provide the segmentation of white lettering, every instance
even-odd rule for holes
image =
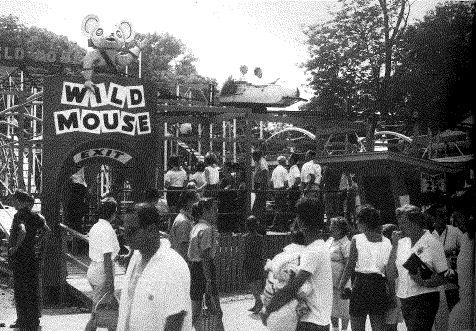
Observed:
[[[98,148],[94,149],[86,150],[78,153],[73,156],[74,163],[78,163],[86,159],[99,157],[104,158],[108,158],[116,160],[124,164],[131,160],[132,156],[122,151],[117,150],[113,149],[103,148]]]

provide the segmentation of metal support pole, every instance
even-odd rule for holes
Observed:
[[[222,136],[224,140],[223,139],[222,146],[222,163],[224,163],[226,158],[226,140],[225,142],[226,134],[226,122],[224,121],[222,121]]]
[[[237,129],[236,131],[237,122],[235,117],[233,120],[233,140],[234,138],[233,145],[233,160],[236,164],[237,160],[237,148],[236,137]]]

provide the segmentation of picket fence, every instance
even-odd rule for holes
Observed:
[[[215,262],[217,275],[218,289],[220,294],[241,293],[247,290],[248,285],[244,276],[243,269],[244,245],[243,235],[239,234],[229,235],[231,234],[220,234],[219,241],[220,248],[215,257]],[[292,242],[289,234],[278,234],[268,234],[264,237],[263,254],[262,258],[265,260],[271,258],[281,251],[287,245]]]

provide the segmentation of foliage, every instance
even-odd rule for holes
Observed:
[[[474,13],[471,9],[471,4],[463,2],[454,2],[439,5],[425,16],[422,21],[416,23],[407,30],[401,50],[401,64],[395,74],[396,97],[402,108],[406,109],[405,114],[409,120],[411,116],[420,118],[420,127],[429,127],[442,130],[453,126],[458,122],[469,116],[474,98],[474,94],[472,70],[474,66],[472,39],[472,24]]]
[[[312,74],[311,86],[315,89],[315,95],[309,104],[305,106],[306,110],[318,109],[324,117],[356,119],[362,117],[366,118],[377,110],[381,89],[382,72],[385,68],[386,61],[385,52],[388,44],[392,45],[398,41],[400,24],[397,19],[402,16],[401,7],[404,0],[388,1],[385,11],[390,19],[386,27],[381,3],[374,0],[339,0],[341,7],[338,11],[334,12],[331,20],[324,23],[311,26],[305,32],[308,38],[310,58],[305,64],[306,69]],[[393,36],[392,40],[386,41],[385,34]]]

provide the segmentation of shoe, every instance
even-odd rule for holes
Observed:
[[[263,306],[263,305],[260,301],[260,304],[259,302],[253,311],[253,314],[259,314],[259,313],[261,310]]]

